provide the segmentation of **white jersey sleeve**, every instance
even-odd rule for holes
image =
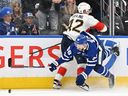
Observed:
[[[85,31],[86,31],[90,28],[92,27],[98,29],[96,30],[103,32],[101,31],[105,31],[104,30],[105,25],[104,24],[100,22],[92,16],[87,14],[85,14],[75,13],[74,15],[70,17],[68,29],[65,33],[64,31],[64,34],[68,35],[68,36],[74,40],[75,40],[80,33],[80,32]]]
[[[105,24],[99,21],[95,18],[94,17],[89,15],[88,17],[89,17],[87,22],[89,22],[90,26],[90,28],[94,28],[101,32],[106,32],[107,30],[107,28]]]
[[[87,15],[84,17],[88,19],[84,20],[85,21],[85,25],[87,23],[89,27],[92,27],[95,26],[99,21],[92,16],[91,15]],[[88,22],[88,23],[87,22]]]

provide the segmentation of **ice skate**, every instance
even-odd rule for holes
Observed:
[[[113,88],[115,84],[115,78],[113,74],[111,74],[109,78],[109,88]]]
[[[77,85],[77,86],[86,91],[89,91],[89,86],[85,83],[82,85]]]
[[[60,81],[55,79],[54,80],[53,88],[56,89],[60,89],[62,85]]]

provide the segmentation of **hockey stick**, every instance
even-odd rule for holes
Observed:
[[[12,58],[9,58],[8,61],[8,67],[15,68],[46,68],[43,66],[31,66],[33,67],[27,66],[12,66]],[[57,44],[47,47],[37,51],[30,53],[30,56],[34,54],[47,49],[61,44],[62,43],[57,43]]]
[[[57,44],[47,47],[37,51],[30,53],[30,55],[32,55],[39,52],[47,49],[61,44],[62,43],[57,43]]]

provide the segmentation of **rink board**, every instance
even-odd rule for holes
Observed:
[[[30,78],[23,77],[19,77],[21,78],[0,78],[0,89],[52,89],[53,83],[53,79],[55,78],[51,77],[45,77],[39,78],[41,77],[37,78],[31,77],[32,78],[28,77]],[[108,88],[108,80],[106,78],[102,77],[89,77],[87,81],[88,85],[89,83],[90,88]],[[66,77],[65,78],[64,77],[62,81],[63,87],[61,88],[76,88],[75,81],[76,80],[75,77]],[[115,86],[116,88],[120,87],[118,88],[123,87],[128,87],[128,77],[116,77],[115,83],[116,82]]]
[[[0,43],[1,41],[0,48],[0,89],[10,89],[8,88],[15,89],[40,89],[45,88],[47,89],[52,88],[53,81],[54,75],[55,77],[56,72],[50,72],[47,67],[47,65],[60,56],[61,56],[60,47],[60,45],[55,46],[42,51],[41,51],[33,56],[29,56],[29,53],[34,52],[43,48],[45,48],[61,42],[62,36],[2,36],[4,37],[0,37]],[[120,49],[120,56],[117,58],[113,58],[113,56],[110,56],[109,59],[105,60],[103,64],[110,69],[110,70],[116,77],[116,87],[123,86],[124,86],[128,87],[128,58],[128,38],[126,35],[125,37],[121,36],[110,37],[108,36],[103,36],[105,37],[100,37],[103,41],[103,42],[109,46],[109,45],[110,41],[119,43]],[[77,65],[75,61],[75,60],[69,63],[68,62],[69,68],[69,69],[65,77],[62,81],[63,85],[63,87],[76,87],[75,85],[75,81]],[[108,87],[108,80],[105,78],[94,72],[93,71],[87,81],[90,86],[93,87]],[[13,66],[18,67],[22,67],[22,68],[10,68],[8,65],[8,58],[11,58],[9,57],[13,58]],[[34,68],[34,66],[41,67],[43,68]],[[28,66],[24,68],[23,68],[23,66]]]

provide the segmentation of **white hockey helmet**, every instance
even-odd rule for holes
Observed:
[[[78,12],[80,13],[84,13],[85,10],[87,14],[88,14],[92,12],[91,6],[87,3],[85,2],[81,2],[78,6]]]

